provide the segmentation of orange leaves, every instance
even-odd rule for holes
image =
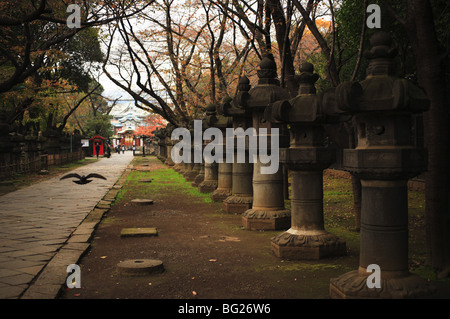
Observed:
[[[152,132],[158,128],[167,126],[166,125],[165,120],[160,116],[159,115],[151,114],[144,120],[145,124],[144,126],[141,126],[136,129],[134,134],[137,136],[141,135],[145,135],[149,137],[154,135],[153,134]]]

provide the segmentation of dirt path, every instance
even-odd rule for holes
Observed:
[[[357,256],[351,255],[345,257],[313,262],[286,261],[275,257],[270,251],[270,238],[280,232],[256,232],[242,229],[240,216],[223,213],[221,203],[205,202],[209,196],[201,195],[182,176],[153,158],[143,172],[133,170],[118,198],[97,229],[89,251],[80,261],[82,288],[66,290],[60,298],[93,299],[188,299],[279,298],[284,299],[295,298],[328,298],[329,280],[358,266]],[[120,275],[116,271],[117,264],[125,259],[158,259],[164,262],[164,273],[133,277]],[[159,234],[153,237],[120,237],[121,229],[131,227],[157,227]],[[140,206],[131,203],[131,199],[144,197],[155,200],[152,206]],[[143,177],[155,179],[146,186],[136,180]]]

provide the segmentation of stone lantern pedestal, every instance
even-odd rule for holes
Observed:
[[[171,152],[173,145],[173,141],[169,140],[171,139],[166,138],[166,143],[165,141],[166,148],[166,152],[167,156],[164,164],[165,164],[170,167],[173,167],[175,164],[172,159],[171,156]]]
[[[290,124],[291,142],[289,148],[281,148],[280,153],[280,161],[289,169],[291,176],[291,221],[290,228],[285,232],[271,239],[272,251],[277,257],[291,259],[317,259],[346,255],[346,247],[345,242],[334,235],[326,231],[324,227],[323,202],[323,170],[335,161],[335,152],[324,146],[325,136],[323,125],[327,120],[320,103],[320,99],[316,94],[314,83],[318,80],[318,75],[314,73],[314,66],[309,63],[304,63],[300,68],[299,89],[298,96],[288,101],[280,101],[272,106],[270,114],[272,120],[285,122]]]
[[[188,181],[193,182],[198,175],[200,174],[201,168],[201,163],[192,163],[191,170],[185,173],[184,176],[186,181]]]
[[[228,213],[233,214],[241,214],[247,210],[252,207],[253,197],[252,175],[253,175],[253,163],[237,163],[237,157],[235,153],[234,157],[234,161],[232,165],[232,195],[226,198],[223,202],[223,210]]]
[[[233,163],[218,163],[218,182],[217,189],[215,189],[211,195],[211,199],[216,202],[220,202],[223,201],[232,194],[232,173]]]
[[[210,193],[214,191],[217,187],[218,183],[218,164],[216,163],[205,163],[204,168],[205,166],[205,177],[203,181],[198,187],[199,192],[202,193]]]
[[[357,148],[344,150],[344,167],[361,178],[362,196],[360,240],[360,259],[358,269],[331,280],[330,287],[330,297],[335,298],[421,298],[432,294],[435,290],[428,282],[408,271],[408,225],[407,180],[426,170],[427,160],[426,150],[414,147],[411,140],[412,114],[427,111],[429,103],[422,91],[406,80],[393,77],[393,59],[396,54],[389,34],[380,31],[371,38],[371,49],[365,55],[370,60],[366,79],[358,83],[344,83],[336,88],[336,101],[341,111],[354,115],[354,125],[357,135]],[[373,286],[369,281],[374,266],[378,268],[379,287]]]
[[[191,186],[196,187],[197,187],[204,181],[205,177],[205,164],[203,161],[200,165],[200,170],[198,174],[194,179],[191,184]]]

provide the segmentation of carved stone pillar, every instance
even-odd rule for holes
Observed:
[[[322,125],[326,122],[326,116],[323,112],[314,84],[318,79],[318,75],[314,73],[314,66],[309,63],[305,63],[300,66],[299,89],[298,96],[292,99],[275,103],[271,110],[271,119],[290,123],[291,139],[290,147],[280,149],[280,160],[291,172],[291,226],[289,230],[271,239],[272,250],[276,256],[289,259],[318,259],[346,254],[346,244],[336,236],[326,231],[324,226],[323,205],[323,170],[333,163],[335,159],[334,151],[324,146],[325,136]]]
[[[357,136],[357,148],[344,150],[344,167],[361,178],[362,190],[361,225],[360,234],[360,258],[358,270],[352,271],[332,280],[330,286],[330,294],[332,298],[419,298],[432,294],[435,290],[427,282],[418,276],[409,273],[408,262],[408,225],[407,180],[426,170],[427,154],[425,149],[415,148],[412,143],[411,134],[412,114],[427,111],[429,102],[421,90],[405,79],[393,77],[393,59],[397,52],[392,46],[392,41],[388,33],[378,32],[370,39],[371,49],[365,55],[370,60],[366,79],[358,83],[344,83],[336,88],[336,101],[341,110],[354,116],[354,125]],[[379,266],[380,288],[369,285],[367,281],[372,265]]]
[[[223,210],[228,213],[236,214],[240,214],[244,212],[252,206],[253,196],[252,178],[253,172],[253,163],[250,163],[247,150],[245,150],[245,160],[242,164],[238,162],[237,147],[241,143],[245,144],[245,139],[243,142],[240,137],[234,137],[234,149],[232,169],[232,194],[223,201]],[[248,92],[250,87],[248,78],[245,75],[240,78],[238,88],[239,91],[234,99],[226,99],[221,107],[221,113],[232,118],[233,129],[241,128],[244,130],[251,126],[251,117],[246,108],[241,102],[244,100],[243,96],[248,96]],[[231,151],[228,139],[226,142],[226,153]]]
[[[288,143],[288,136],[284,125],[280,123],[273,123],[264,119],[264,113],[267,106],[279,100],[290,98],[289,92],[279,86],[279,82],[276,78],[277,74],[276,69],[276,65],[271,54],[262,59],[259,65],[258,76],[259,77],[258,84],[248,91],[248,98],[244,99],[241,104],[245,105],[252,115],[252,125],[255,130],[257,139],[257,145],[249,145],[249,151],[254,150],[257,154],[253,172],[253,198],[252,207],[243,213],[242,218],[242,222],[244,227],[249,230],[272,230],[285,229],[289,228],[291,221],[291,212],[284,207],[283,169],[279,163],[279,156],[278,149],[272,149],[275,145],[271,145],[273,135],[278,141],[278,147]],[[276,160],[276,167],[273,173],[263,173],[263,167],[267,168],[275,163],[264,163],[261,159],[261,139],[264,135],[266,139],[266,151],[272,156],[271,161]],[[274,133],[278,130],[278,134]]]
[[[232,117],[225,116],[221,107],[211,103],[207,108],[207,112],[206,125],[211,128],[216,128],[220,130],[222,137],[222,141],[213,141],[218,145],[215,147],[223,152],[223,157],[218,162],[214,162],[215,166],[211,167],[211,173],[213,177],[213,181],[211,186],[207,186],[205,192],[211,192],[208,190],[213,189],[211,196],[212,201],[222,201],[231,196],[232,182],[232,163],[226,163],[226,142],[225,144],[226,129],[233,126]],[[204,191],[199,188],[199,191],[203,192]]]

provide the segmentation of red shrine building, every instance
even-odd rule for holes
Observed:
[[[119,105],[114,107],[110,114],[113,118],[112,117],[111,123],[114,129],[114,133],[111,139],[113,147],[120,146],[124,145],[126,148],[130,148],[133,146],[143,146],[143,141],[140,135],[137,134],[138,128],[147,124],[144,121],[148,114],[148,113],[130,104],[123,105]]]

